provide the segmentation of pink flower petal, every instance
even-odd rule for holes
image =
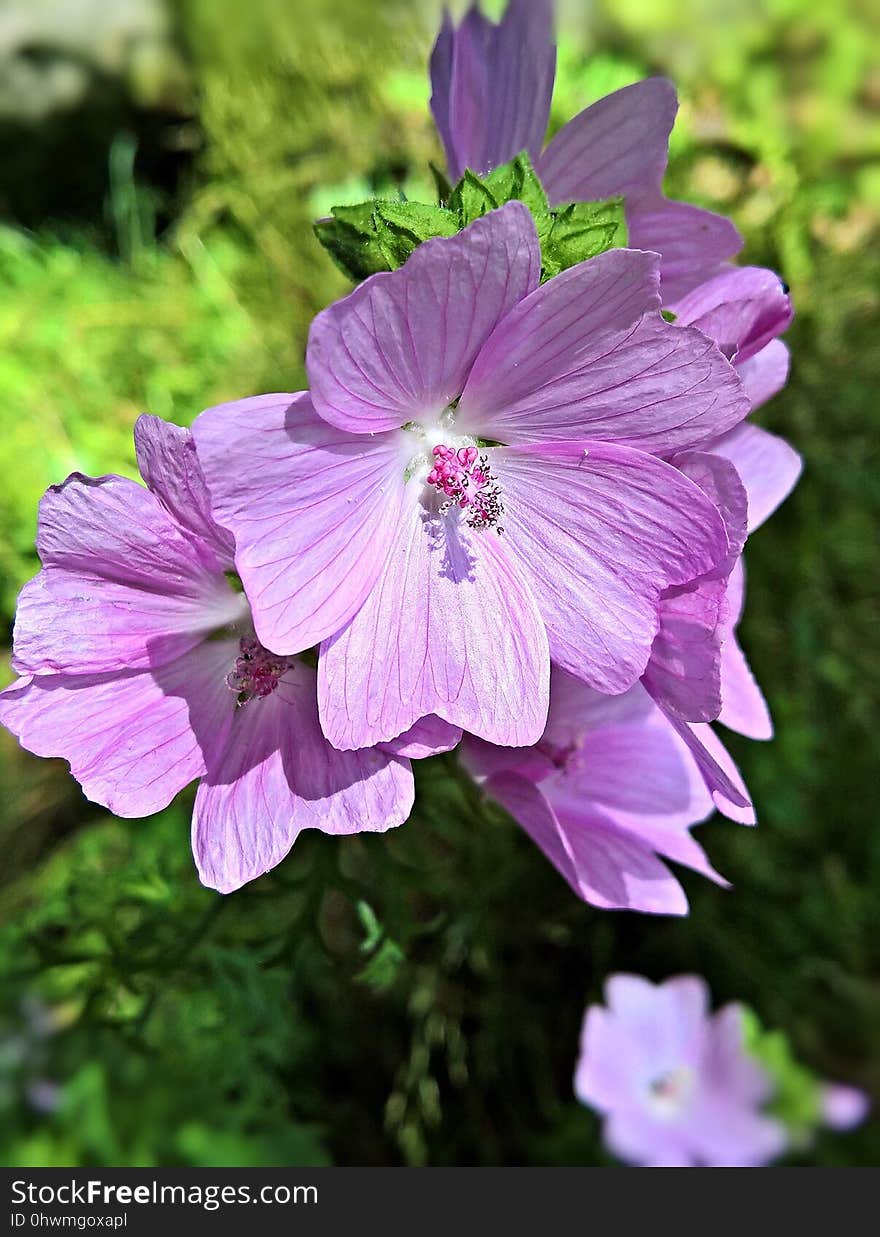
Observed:
[[[319,666],[320,719],[331,744],[344,749],[391,741],[429,713],[498,744],[511,745],[531,744],[539,738],[546,721],[549,686],[549,665],[546,631],[521,573],[510,560],[504,542],[489,531],[471,534],[455,515],[431,517],[414,499],[398,526],[389,560],[372,593],[346,629],[323,645]]]
[[[193,850],[202,883],[227,894],[281,863],[301,831],[312,827],[337,836],[365,831],[381,832],[404,823],[412,809],[414,790],[410,763],[374,750],[341,753],[329,747],[318,726],[314,672],[301,664],[285,676],[272,696],[249,702],[236,712],[227,746],[216,750],[197,793],[192,830]]]
[[[678,107],[675,87],[664,78],[649,78],[614,92],[581,112],[557,133],[538,162],[537,169],[553,206],[576,201],[593,201],[620,194],[637,199],[649,190],[660,188],[666,168],[669,137]]]
[[[532,215],[521,202],[512,202],[483,217],[454,237],[430,240],[419,246],[400,270],[373,275],[348,296],[318,315],[311,327],[306,363],[315,410],[329,423],[354,433],[372,433],[397,428],[411,421],[434,421],[462,392],[474,359],[487,338],[514,306],[538,285],[542,261]]]
[[[648,194],[628,208],[629,244],[635,248],[651,250],[662,254],[661,282],[664,304],[673,305],[695,287],[717,274],[721,264],[742,249],[743,239],[731,221],[708,210],[686,203],[668,200],[658,193]]]
[[[394,755],[411,759],[423,759],[450,751],[457,747],[462,738],[462,730],[435,716],[428,716],[419,720],[404,733],[395,739],[381,745],[382,750]]]
[[[447,12],[431,58],[432,112],[445,147],[450,177],[457,181],[467,167],[481,174],[507,162],[524,149],[537,159],[547,127],[555,70],[556,49],[553,40],[553,8],[551,0],[511,0],[499,25],[489,22],[474,6],[456,30]]]
[[[147,816],[165,807],[177,792],[205,771],[205,754],[222,743],[234,709],[234,699],[224,681],[235,656],[235,641],[205,643],[178,660],[155,670],[118,676],[98,675],[43,675],[15,684],[0,695],[0,722],[17,736],[23,747],[42,757],[64,757],[87,797],[123,817]]]
[[[232,568],[235,545],[232,536],[214,521],[207,487],[197,455],[191,431],[144,413],[135,424],[134,437],[138,468],[147,486],[160,500],[179,526],[187,530],[215,552],[219,570]]]
[[[512,444],[579,438],[614,442],[665,455],[697,445],[730,429],[746,415],[750,407],[734,370],[712,342],[694,329],[674,327],[659,316],[658,261],[657,255],[628,250],[613,250],[567,270],[541,286],[507,315],[476,358],[455,419],[459,431]]]
[[[748,501],[748,531],[752,532],[759,528],[790,494],[796,485],[802,470],[802,458],[785,440],[757,426],[743,423],[710,446],[709,450],[729,460],[737,470],[746,490]]]
[[[251,604],[257,634],[264,646],[284,655],[310,648],[343,626],[360,607],[383,568],[400,515],[405,463],[396,434],[363,439],[335,429],[317,417],[306,394],[263,396],[209,409],[198,417],[193,431],[218,520],[236,535],[236,564]]]
[[[19,673],[98,673],[156,666],[179,657],[200,642],[209,632],[241,618],[243,602],[227,583],[212,550],[183,532],[156,496],[134,482],[117,477],[90,479],[74,474],[61,486],[51,487],[41,502],[37,545],[45,567],[22,591],[17,610],[14,665]]]
[[[693,290],[674,306],[677,325],[693,325],[718,343],[725,355],[741,364],[758,353],[790,325],[793,315],[790,297],[778,275],[764,268],[744,266],[729,268]]]
[[[779,340],[773,340],[762,349],[759,353],[737,366],[738,371],[753,410],[761,406],[783,389],[787,381],[790,367],[790,356],[788,348]]]
[[[602,444],[557,443],[536,447],[499,448],[488,451],[504,495],[504,544],[508,553],[516,556],[539,605],[549,633],[553,660],[597,690],[613,694],[626,691],[644,671],[657,630],[659,597],[663,589],[709,571],[727,552],[727,540],[720,514],[699,488],[668,464],[630,448]]]

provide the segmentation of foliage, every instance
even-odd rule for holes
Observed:
[[[785,1036],[812,1074],[880,1090],[880,945],[875,927],[880,840],[875,824],[878,670],[875,653],[880,491],[876,430],[880,96],[869,53],[876,37],[859,0],[773,0],[729,5],[709,18],[705,0],[621,0],[593,6],[562,42],[553,125],[607,91],[649,72],[669,72],[682,90],[667,191],[732,214],[746,237],[745,258],[783,271],[797,306],[792,384],[760,418],[804,451],[805,479],[793,499],[748,548],[750,597],[742,635],[776,717],[774,743],[734,745],[762,817],[757,833],[716,819],[700,831],[714,862],[735,884],[732,894],[685,876],[693,914],[683,922],[604,914],[581,906],[520,830],[482,801],[445,757],[419,769],[416,815],[392,835],[344,839],[304,836],[279,871],[225,901],[198,886],[188,851],[188,800],[145,822],[117,821],[85,802],[59,762],[38,762],[0,734],[2,873],[0,877],[0,1155],[5,1163],[403,1163],[604,1164],[595,1119],[572,1100],[571,1077],[582,1010],[611,970],[706,974],[718,1003],[742,999]],[[133,472],[130,426],[144,408],[186,424],[204,406],[261,390],[297,389],[310,317],[349,286],[310,232],[313,220],[341,202],[431,200],[423,169],[441,157],[426,114],[429,19],[408,1],[318,0],[307,7],[266,0],[252,6],[185,0],[178,15],[201,141],[170,227],[155,234],[152,189],[122,136],[114,147],[111,207],[103,217],[2,230],[0,328],[0,564],[4,621],[10,625],[15,591],[34,569],[35,504],[44,487],[72,470]],[[844,1137],[825,1134],[797,1162],[876,1164],[880,1150],[876,1124]]]

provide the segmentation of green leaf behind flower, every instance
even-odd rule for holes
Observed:
[[[408,201],[395,202],[376,200],[355,205],[333,207],[332,216],[315,224],[316,235],[339,267],[356,283],[378,272],[398,269],[421,243],[435,237],[450,237],[490,212],[511,201],[522,201],[532,213],[542,251],[542,279],[547,279],[580,262],[627,243],[623,198],[590,203],[575,203],[551,210],[543,187],[527,154],[523,153],[481,178],[468,169],[452,190],[438,177],[438,190],[443,200],[437,206]]]

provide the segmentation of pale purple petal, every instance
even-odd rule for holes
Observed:
[[[596,810],[572,819],[565,819],[555,811],[540,787],[513,773],[501,773],[490,778],[484,787],[517,821],[550,860],[580,898],[602,909],[627,909],[649,913],[682,915],[687,913],[687,900],[678,882],[649,846]]]
[[[428,716],[419,720],[404,733],[391,741],[381,744],[381,749],[393,755],[411,759],[423,759],[450,751],[457,747],[462,738],[462,730],[435,716]]]
[[[664,78],[649,78],[614,92],[584,110],[557,133],[538,162],[537,169],[553,206],[576,201],[593,201],[619,195],[637,199],[650,190],[659,189],[666,169],[668,143],[678,106],[675,87]]]
[[[724,1092],[706,1091],[701,1093],[693,1112],[688,1114],[687,1127],[683,1132],[701,1167],[758,1167],[766,1165],[784,1153],[789,1142],[784,1126],[779,1122],[745,1106],[735,1097],[730,1097]]]
[[[694,975],[679,976],[656,985],[639,976],[628,974],[615,974],[605,982],[605,998],[610,1011],[625,1026],[628,1039],[638,1043],[645,1061],[651,1070],[695,1062],[702,1055],[707,1035],[706,1020],[709,1007],[709,992],[705,981]]]
[[[674,306],[677,325],[692,325],[717,342],[726,356],[740,364],[753,357],[790,325],[793,315],[791,301],[785,285],[773,271],[763,268],[745,266],[729,268],[693,290]]]
[[[659,315],[658,257],[633,250],[613,250],[565,271],[536,290],[507,315],[476,358],[455,419],[460,431],[509,443],[587,438],[597,441],[611,441],[664,455],[688,448],[726,432],[746,416],[750,406],[735,371],[713,343],[693,328],[677,328]]]
[[[831,1129],[843,1131],[853,1129],[864,1121],[870,1108],[870,1100],[865,1092],[850,1086],[829,1083],[823,1086],[821,1096],[821,1106],[823,1122]]]
[[[212,631],[241,618],[243,600],[228,585],[213,554],[178,526],[156,496],[134,482],[116,477],[89,479],[75,474],[60,486],[51,487],[41,502],[37,543],[45,568],[21,592],[16,618],[14,666],[19,673],[98,673],[156,666],[179,657]]]
[[[778,340],[774,340],[765,346],[757,355],[738,365],[738,372],[753,410],[759,407],[783,389],[787,381],[790,367],[790,354],[785,344]]]
[[[20,681],[0,695],[0,720],[28,750],[42,757],[63,757],[88,798],[123,817],[147,816],[165,807],[177,792],[205,771],[205,754],[224,741],[225,728],[233,716],[234,700],[224,681],[234,659],[234,642],[207,642],[178,660],[153,671],[116,675],[43,675]]]
[[[687,745],[709,789],[718,810],[731,819],[743,824],[754,825],[756,819],[749,795],[738,769],[710,725],[704,723],[690,724],[668,715],[670,722]]]
[[[681,586],[666,590],[660,603],[660,629],[655,639],[643,681],[652,697],[681,719],[689,721],[709,721],[717,718],[722,706],[722,646],[729,639],[732,626],[728,616],[727,578],[738,560],[745,542],[747,525],[747,503],[746,492],[735,468],[729,461],[707,453],[690,453],[675,458],[674,464],[699,487],[714,504],[723,518],[729,542],[728,557],[707,575]]]
[[[191,431],[145,413],[139,417],[134,428],[134,440],[139,471],[149,489],[158,497],[180,527],[189,532],[213,550],[220,570],[233,567],[234,542],[231,534],[219,526],[213,518],[207,486],[199,463]]]
[[[712,1018],[704,1067],[707,1080],[730,1097],[751,1106],[763,1104],[772,1096],[775,1084],[770,1076],[747,1051],[744,1042],[743,1008],[732,1002],[716,1012]]]
[[[487,338],[513,307],[538,285],[542,260],[533,218],[524,204],[513,201],[483,217],[454,237],[433,239],[419,246],[401,269],[372,276],[346,297],[318,315],[311,327],[307,356],[307,368],[315,409],[322,418],[339,428],[361,434],[394,429],[410,422],[433,422],[462,392],[474,359]]]
[[[753,532],[764,523],[794,489],[802,470],[802,457],[783,439],[753,424],[741,424],[709,446],[709,450],[727,459],[734,465],[745,487],[748,500],[748,531]]]
[[[228,744],[216,750],[197,793],[192,830],[193,850],[202,883],[225,893],[233,891],[279,864],[303,829],[314,828],[335,835],[383,831],[404,823],[412,809],[414,790],[410,763],[372,749],[354,752],[338,752],[329,747],[318,725],[314,671],[300,664],[287,673],[271,696],[251,701],[236,711]]]
[[[722,263],[740,251],[744,241],[729,219],[687,203],[666,200],[659,192],[647,195],[627,209],[629,244],[635,248],[650,250],[662,254],[661,282],[664,304],[675,304],[688,292],[717,273]]]
[[[264,645],[281,654],[292,654],[311,647],[343,626],[360,607],[384,565],[400,515],[406,461],[396,434],[361,439],[334,428],[317,417],[306,394],[262,396],[207,410],[195,421],[194,436],[219,521],[234,532],[237,547],[236,564],[251,604],[257,634]]]
[[[431,58],[432,112],[445,147],[450,175],[456,181],[467,167],[481,174],[507,162],[524,149],[537,159],[547,127],[555,70],[555,46],[553,40],[553,13],[551,0],[511,0],[498,27],[473,7],[456,30],[447,13]]]
[[[502,746],[537,742],[546,722],[549,687],[549,663],[546,632],[536,604],[503,539],[489,532],[471,534],[455,509],[446,517],[431,514],[416,502],[420,483],[414,482],[413,498],[399,523],[389,560],[371,595],[346,629],[324,644],[319,665],[320,712],[324,730],[333,745],[344,749],[391,741],[429,713]]]
[[[505,503],[503,540],[507,553],[516,556],[536,597],[549,634],[553,660],[597,690],[613,694],[625,691],[643,673],[658,626],[658,605],[662,589],[708,572],[727,553],[727,540],[720,514],[699,488],[671,466],[639,451],[607,444],[556,443],[541,446],[489,449],[493,468],[502,488]]]
[[[767,703],[753,675],[735,635],[730,635],[724,642],[721,652],[721,684],[722,708],[717,720],[730,729],[751,739],[767,741],[773,737],[773,726]]]
[[[730,576],[727,587],[727,602],[728,612],[726,626],[730,629],[723,642],[721,653],[721,685],[722,707],[718,720],[727,727],[752,739],[767,740],[772,737],[773,728],[767,704],[754,678],[737,638],[735,629],[743,613],[745,593],[745,574],[743,558],[739,559]]]
[[[687,1141],[676,1127],[652,1118],[641,1111],[621,1111],[612,1113],[603,1124],[603,1140],[610,1151],[620,1159],[635,1166],[656,1168],[689,1167],[696,1166],[694,1158],[687,1146]]]

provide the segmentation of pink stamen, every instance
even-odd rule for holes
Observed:
[[[283,674],[290,668],[291,663],[288,658],[279,657],[265,649],[255,637],[243,637],[240,641],[240,652],[233,668],[226,678],[226,684],[237,696],[237,704],[242,705],[256,698],[266,698],[275,691]]]
[[[499,522],[504,510],[499,487],[493,475],[486,455],[481,455],[475,446],[455,448],[440,444],[433,448],[434,465],[426,478],[427,483],[436,489],[446,499],[441,508],[444,513],[455,506],[467,513],[467,524],[474,529],[495,528],[499,534],[503,531]]]

